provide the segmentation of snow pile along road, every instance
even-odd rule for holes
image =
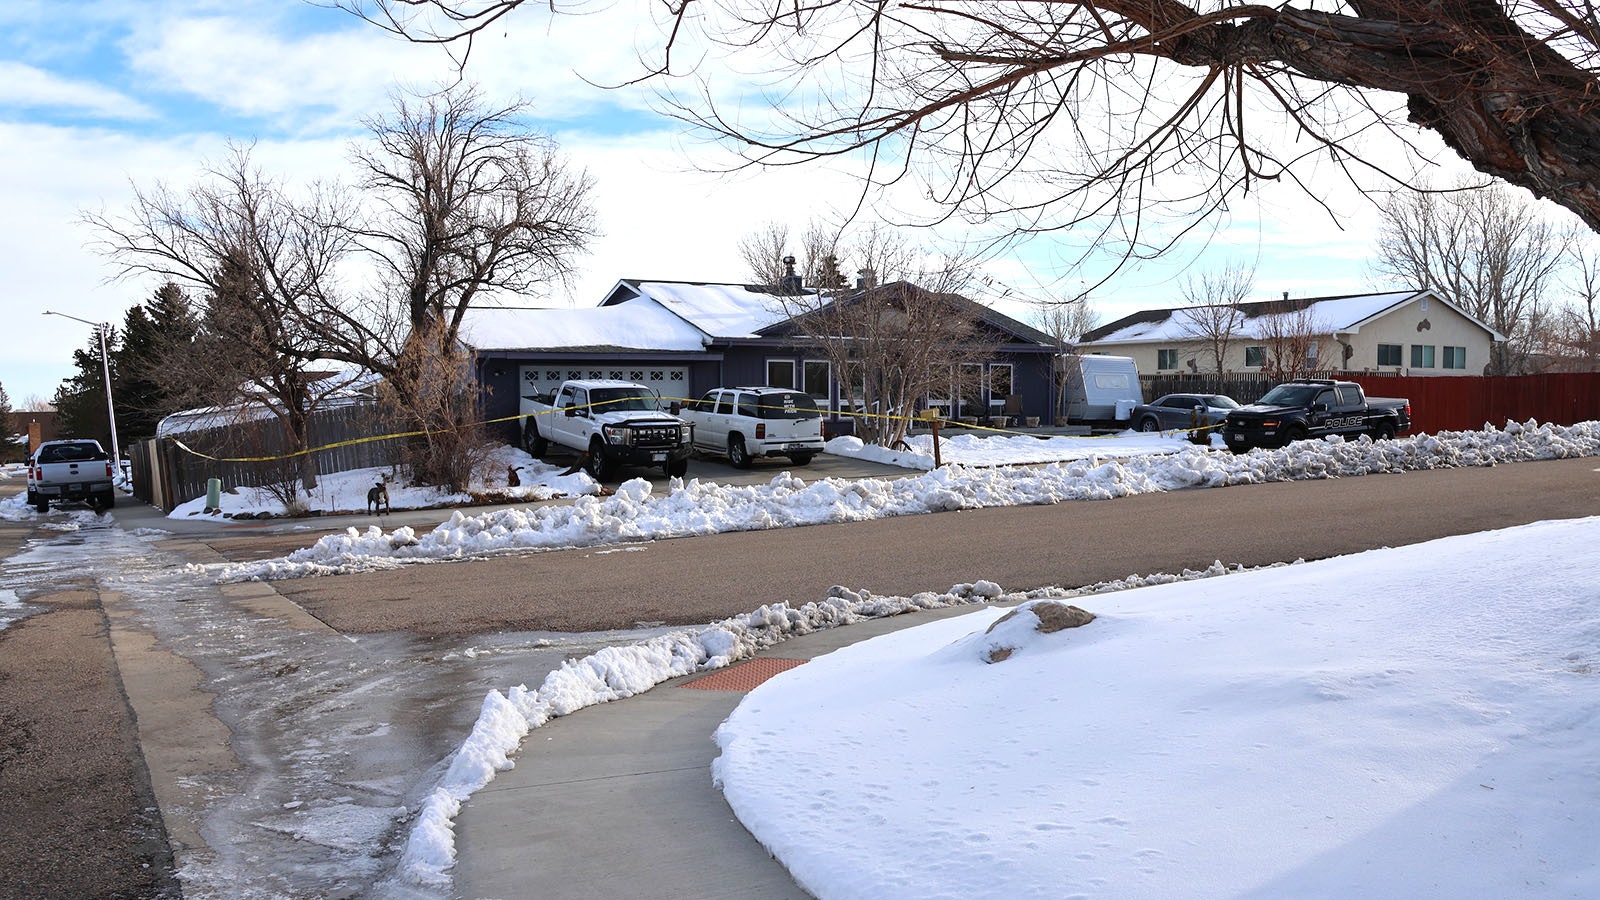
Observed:
[[[612,497],[582,497],[570,506],[503,510],[468,516],[459,512],[425,535],[405,526],[388,533],[375,526],[329,536],[286,557],[210,568],[220,581],[267,580],[391,568],[412,562],[460,559],[504,552],[602,545],[724,532],[856,521],[951,510],[1106,499],[1158,491],[1375,474],[1600,455],[1600,422],[1557,426],[1532,423],[1464,432],[1445,432],[1387,441],[1327,439],[1238,455],[1191,446],[1166,454],[981,469],[951,466],[899,479],[806,481],[786,471],[765,485],[737,486],[675,481],[668,496],[656,496],[643,478],[623,483]]]

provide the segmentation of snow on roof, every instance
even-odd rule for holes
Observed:
[[[1418,295],[1418,291],[1402,291],[1364,295],[1329,298],[1313,301],[1308,305],[1318,327],[1336,333],[1351,331],[1358,324]],[[1189,307],[1171,310],[1167,317],[1151,321],[1137,321],[1091,342],[1095,344],[1192,340],[1205,330],[1195,325]],[[1273,320],[1275,315],[1260,315],[1247,318],[1236,333],[1236,337],[1244,339],[1261,338],[1263,324]],[[1282,315],[1297,315],[1291,312]]]
[[[762,329],[790,318],[776,297],[741,285],[640,281],[636,285],[641,294],[653,299],[691,323],[707,334],[716,337],[753,337]]]
[[[629,349],[699,351],[704,349],[706,335],[652,298],[642,297],[611,306],[573,309],[561,308],[519,308],[487,307],[470,309],[463,321],[460,340],[477,350],[539,350],[613,347]]]

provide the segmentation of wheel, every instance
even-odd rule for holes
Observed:
[[[667,462],[665,466],[666,474],[670,477],[682,477],[686,474],[688,467],[688,457]]]
[[[525,427],[523,435],[523,449],[536,459],[542,459],[548,450],[548,441],[540,434],[535,420],[529,419]]]
[[[752,461],[747,450],[742,436],[733,435],[729,438],[727,454],[732,467],[743,469],[751,467]]]
[[[788,454],[792,464],[798,467],[808,465],[814,457],[814,453],[798,453]]]
[[[1283,434],[1285,445],[1298,441],[1306,439],[1307,432],[1304,426],[1298,425],[1293,425],[1286,429]]]
[[[1140,420],[1138,430],[1142,432],[1156,432],[1160,430],[1159,423],[1155,417],[1151,416],[1146,416]]]
[[[596,438],[590,444],[587,460],[587,469],[592,477],[601,482],[608,480],[614,473],[615,466],[605,453],[605,445],[600,439]]]
[[[1392,440],[1396,434],[1394,423],[1388,421],[1384,421],[1375,426],[1373,436],[1375,440]]]

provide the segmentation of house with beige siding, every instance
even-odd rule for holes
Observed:
[[[1243,303],[1228,307],[1178,307],[1138,312],[1085,333],[1079,343],[1080,353],[1131,356],[1142,374],[1215,372],[1220,349],[1224,371],[1250,373],[1284,368],[1283,347],[1291,346],[1308,358],[1295,360],[1304,370],[1319,372],[1357,372],[1426,376],[1481,375],[1490,361],[1491,347],[1506,338],[1432,289]],[[1285,335],[1300,332],[1301,341],[1285,341]]]

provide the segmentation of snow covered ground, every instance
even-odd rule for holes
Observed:
[[[1578,845],[1600,820],[1592,747],[1600,718],[1591,655],[1600,635],[1591,558],[1600,523],[1556,523],[1223,578],[1224,570],[1014,596],[984,582],[902,599],[845,591],[799,608],[776,605],[700,629],[675,631],[565,662],[537,686],[488,691],[470,735],[440,766],[439,782],[421,795],[398,868],[408,883],[446,888],[454,859],[453,820],[461,804],[505,767],[527,733],[552,717],[642,691],[671,677],[730,664],[794,634],[920,607],[1067,597],[1101,616],[1081,630],[1043,637],[1012,635],[1019,652],[999,665],[975,661],[988,611],[956,630],[911,631],[802,667],[761,692],[725,726],[717,775],[746,824],[821,896],[995,896],[1097,896],[1600,896],[1595,865]],[[1064,459],[1024,466],[999,464],[1001,444],[973,446],[963,463],[892,480],[807,482],[786,471],[764,485],[737,487],[675,481],[663,496],[641,479],[624,483],[613,497],[584,496],[569,505],[455,516],[429,533],[350,529],[282,559],[204,569],[221,581],[341,572],[498,553],[981,507],[1116,497],[1153,491],[1600,455],[1600,423],[1545,427],[1531,423],[1379,442],[1327,440],[1237,456],[1162,438],[1129,456],[1096,439]],[[812,677],[809,728],[835,734],[835,750],[811,760],[761,710],[794,702],[783,686]],[[834,670],[872,670],[873,691],[844,692]],[[898,703],[904,735],[871,727]],[[894,831],[922,794],[921,831]],[[1117,595],[1103,592],[1197,578],[1203,582]],[[916,880],[919,868],[949,879],[945,889]],[[0,515],[33,515],[22,503],[5,503]],[[875,857],[875,867],[845,861],[844,852]]]
[[[349,528],[281,558],[223,566],[214,573],[224,581],[277,579],[391,568],[411,563],[470,558],[497,553],[613,544],[701,534],[854,521],[951,510],[1113,498],[1156,491],[1375,474],[1559,458],[1600,455],[1600,423],[1554,426],[1531,423],[1472,431],[1421,435],[1388,441],[1326,439],[1299,442],[1287,448],[1237,455],[1190,445],[1180,439],[1128,434],[1127,441],[1068,439],[1057,445],[1064,460],[1033,465],[995,465],[1015,440],[1052,444],[1032,438],[1002,439],[991,456],[979,445],[968,452],[970,461],[896,479],[806,480],[793,472],[783,472],[764,485],[734,486],[675,478],[664,495],[643,478],[624,482],[611,497],[582,496],[570,505],[502,509],[469,516],[459,511],[431,531]]]
[[[495,448],[475,471],[470,493],[453,493],[440,487],[409,485],[397,480],[389,485],[389,506],[393,510],[439,508],[478,502],[504,502],[535,501],[597,493],[600,486],[585,473],[561,474],[568,467],[551,465],[535,460],[521,449],[505,446]],[[388,466],[320,475],[317,488],[303,499],[306,510],[330,514],[364,512],[368,509],[367,494],[384,476],[394,474]],[[266,489],[247,487],[221,494],[219,507],[208,513],[204,496],[179,504],[168,516],[178,520],[207,515],[222,519],[288,516],[283,502]],[[507,467],[518,467],[519,487],[508,486]]]
[[[1600,519],[1553,522],[1292,566],[1071,600],[1099,617],[1081,628],[1040,635],[1029,612],[985,633],[1004,610],[988,609],[876,638],[801,665],[753,691],[719,731],[715,777],[745,826],[819,898],[1105,898],[1600,897],[1600,760],[1600,568],[1593,565]],[[1016,650],[1000,663],[983,661],[996,644]]]

